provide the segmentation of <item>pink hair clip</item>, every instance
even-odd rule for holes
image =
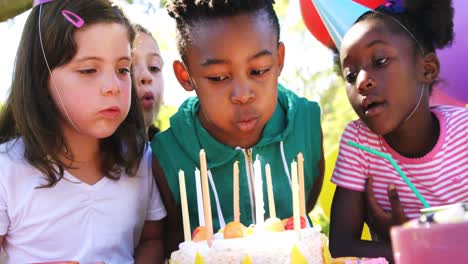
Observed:
[[[65,9],[64,8],[61,12],[62,15],[73,25],[78,28],[80,28],[84,25],[84,21],[80,16],[73,12]],[[54,0],[34,0],[33,5],[33,7],[47,3],[52,1]]]
[[[61,11],[62,15],[73,25],[78,28],[81,28],[84,24],[84,20],[79,16],[73,12],[68,10],[65,10],[65,9]]]
[[[34,8],[35,6],[49,2],[53,1],[51,0],[34,0],[33,5]]]

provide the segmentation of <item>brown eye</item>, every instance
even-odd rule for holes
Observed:
[[[259,76],[264,74],[270,70],[270,68],[266,68],[268,69],[257,70],[253,70],[249,73],[252,75]]]
[[[389,59],[387,56],[386,58],[382,58],[378,59],[375,60],[374,63],[376,66],[381,66],[387,64],[387,63],[389,60]]]
[[[96,72],[96,70],[94,69],[86,69],[82,70],[77,71],[82,74],[91,74]]]
[[[121,68],[119,69],[118,70],[119,74],[126,74],[130,73],[130,69],[126,68]]]
[[[357,76],[357,74],[353,72],[346,74],[345,79],[347,80],[345,81],[351,84],[355,83]]]
[[[220,82],[225,80],[228,79],[228,76],[212,76],[208,77],[205,77],[209,80],[215,82]]]
[[[157,73],[161,71],[161,69],[159,67],[155,66],[150,66],[149,69],[150,72]]]

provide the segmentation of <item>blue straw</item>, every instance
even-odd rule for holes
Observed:
[[[389,161],[397,172],[398,172],[401,177],[421,202],[425,208],[429,208],[430,206],[424,198],[412,183],[406,175],[401,169],[395,161],[389,154],[378,151],[352,141],[347,141],[348,145],[365,151],[385,159]]]

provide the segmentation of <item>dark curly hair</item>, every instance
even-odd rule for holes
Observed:
[[[377,8],[376,12],[372,11],[367,12],[357,19],[356,23],[370,19],[378,19],[384,21],[391,31],[397,34],[405,34],[413,40],[415,54],[426,54],[445,47],[451,45],[454,37],[453,24],[453,18],[454,12],[451,0],[408,0],[403,1],[404,7],[404,12],[392,12],[389,8],[381,7]],[[335,69],[338,74],[342,75],[338,51],[335,51]]]
[[[404,1],[405,12],[391,12],[388,8],[380,7],[375,10],[378,12],[368,12],[359,18],[356,23],[367,19],[374,18],[383,20],[389,25],[391,30],[396,33],[409,33],[400,25],[403,25],[415,38],[415,48],[418,49],[422,48],[424,54],[430,52],[434,52],[436,48],[440,49],[450,45],[452,43],[454,35],[453,28],[453,16],[454,12],[451,0],[408,0]],[[400,24],[396,23],[397,20]]]
[[[176,33],[177,47],[182,58],[186,63],[186,47],[191,42],[190,33],[196,23],[205,20],[227,17],[258,12],[266,12],[270,23],[274,28],[277,34],[277,39],[279,42],[280,34],[280,28],[277,16],[273,8],[274,0],[171,0],[166,7],[170,16],[176,20]]]

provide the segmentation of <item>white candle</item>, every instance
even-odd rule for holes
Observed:
[[[238,161],[236,161],[233,166],[233,197],[234,221],[236,222],[240,222],[240,218],[239,199],[239,172]]]
[[[183,222],[184,238],[186,242],[191,240],[190,222],[189,217],[187,200],[186,189],[185,178],[184,171],[180,170],[179,171],[179,178],[180,194],[181,198],[182,216]]]
[[[292,180],[292,188],[293,208],[293,212],[294,230],[296,231],[298,239],[300,239],[300,230],[301,228],[300,223],[299,192],[298,180],[297,171],[297,162],[293,161],[291,164]]]
[[[275,205],[273,188],[272,184],[271,169],[269,164],[267,163],[265,167],[267,184],[268,200],[269,206],[270,218],[276,218],[276,214]]]
[[[264,223],[264,212],[263,191],[263,185],[262,176],[261,165],[260,161],[257,156],[257,158],[254,163],[254,187],[255,201],[255,205],[256,225],[260,230]]]
[[[201,183],[201,179],[200,172],[198,168],[196,168],[195,171],[196,192],[197,194],[197,204],[198,212],[199,226],[205,226],[204,209],[203,204],[203,200]]]

